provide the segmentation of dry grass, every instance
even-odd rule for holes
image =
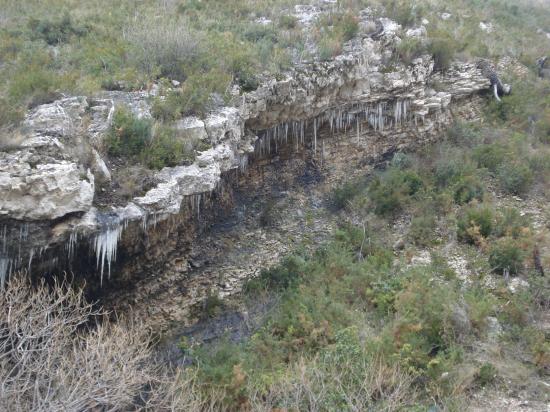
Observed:
[[[187,27],[183,20],[161,20],[157,18],[147,18],[134,21],[124,30],[124,38],[134,46],[131,50],[131,56],[140,68],[150,75],[154,75],[155,68],[160,68],[162,76],[184,80],[183,64],[194,58],[198,45],[198,40]]]

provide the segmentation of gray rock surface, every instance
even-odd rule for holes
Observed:
[[[85,212],[91,208],[94,195],[94,176],[89,172],[82,176],[76,163],[61,160],[57,161],[53,159],[47,163],[33,164],[33,156],[28,152],[17,152],[13,154],[7,154],[0,152],[0,205],[0,215],[18,219],[40,220],[45,219],[49,220],[61,217],[74,212]]]
[[[129,200],[126,205],[99,206],[94,203],[95,182],[109,182],[113,177],[113,164],[105,161],[103,139],[110,128],[115,108],[125,106],[139,118],[151,118],[151,97],[159,95],[158,87],[138,92],[107,92],[93,98],[69,97],[36,108],[28,114],[23,125],[24,137],[18,149],[0,153],[0,216],[23,221],[49,221],[65,217],[71,223],[59,226],[55,239],[68,239],[75,229],[83,236],[92,236],[104,227],[105,216],[121,224],[147,219],[152,214],[158,221],[178,214],[183,203],[191,201],[216,189],[227,171],[246,168],[249,155],[259,156],[270,155],[272,143],[278,144],[289,137],[298,138],[296,128],[308,129],[308,137],[316,154],[316,131],[321,127],[342,130],[355,126],[368,128],[391,140],[390,129],[413,136],[434,129],[437,124],[450,121],[449,106],[455,101],[472,95],[489,87],[490,83],[474,63],[456,63],[445,73],[433,73],[433,59],[427,55],[416,59],[409,65],[389,63],[393,46],[405,35],[398,24],[388,19],[380,19],[377,24],[384,28],[375,41],[366,32],[344,45],[344,53],[330,61],[298,65],[279,79],[273,78],[263,83],[257,90],[234,97],[230,107],[224,107],[201,119],[194,117],[181,119],[174,124],[179,138],[186,140],[200,140],[212,146],[198,155],[193,164],[164,169],[155,174],[153,187]],[[311,24],[320,11],[308,6],[297,6],[295,14],[304,26]],[[361,27],[374,26],[366,10],[362,15]],[[85,212],[80,222],[72,215],[76,212]],[[423,35],[422,28],[408,35]],[[302,133],[302,144],[307,144]]]

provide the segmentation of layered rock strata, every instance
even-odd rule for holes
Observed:
[[[0,152],[0,280],[15,270],[26,269],[36,274],[70,269],[97,274],[96,279],[113,276],[117,254],[126,262],[147,257],[147,249],[176,233],[190,241],[197,231],[197,222],[208,219],[200,212],[213,213],[231,205],[230,183],[252,163],[272,158],[281,150],[308,148],[319,160],[326,156],[320,136],[345,135],[350,140],[365,134],[378,135],[397,147],[433,133],[451,122],[450,107],[489,88],[490,82],[473,63],[456,63],[446,73],[434,73],[431,56],[423,56],[406,65],[394,60],[391,51],[399,39],[399,27],[393,22],[383,20],[385,31],[374,40],[365,34],[346,45],[345,53],[328,62],[317,62],[300,66],[280,79],[268,81],[255,91],[236,96],[230,107],[222,107],[204,119],[185,118],[175,124],[182,138],[202,140],[212,147],[199,154],[193,164],[164,169],[155,174],[153,187],[124,204],[98,205],[96,181],[109,181],[112,172],[102,157],[104,136],[109,131],[115,107],[126,106],[138,117],[150,117],[151,98],[158,93],[157,89],[135,93],[112,92],[94,98],[70,97],[37,107],[28,114],[18,144]],[[164,236],[153,235],[151,229],[163,224]]]

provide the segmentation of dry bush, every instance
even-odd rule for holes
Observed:
[[[403,410],[408,405],[414,404],[416,396],[412,384],[412,377],[401,371],[398,366],[389,366],[379,359],[349,359],[343,362],[333,362],[317,359],[312,362],[300,359],[287,378],[271,385],[267,393],[251,390],[249,399],[252,410],[257,411],[288,410],[307,410],[311,411],[328,410],[335,410],[345,405],[345,410],[354,411],[364,411],[368,410],[387,411]],[[360,371],[359,375],[350,371]]]
[[[161,21],[153,18],[149,18],[126,29],[123,36],[132,46],[130,57],[139,67],[150,75],[160,75],[174,79],[184,80],[185,76],[183,65],[197,55],[198,41],[195,35],[188,29],[186,24],[180,20]]]
[[[200,410],[203,403],[193,384],[193,378],[177,371],[176,376],[163,370],[153,359],[150,335],[142,328],[120,320],[116,323],[108,322],[104,313],[95,309],[85,301],[81,291],[75,291],[65,283],[57,283],[50,287],[43,284],[33,288],[29,281],[21,277],[12,277],[0,294],[0,411],[73,411],[94,410],[111,411],[145,409],[150,410]]]
[[[219,411],[224,409],[223,404],[226,394],[224,390],[211,387],[206,393],[200,386],[196,371],[179,369],[172,373],[164,371],[160,377],[156,379],[155,384],[147,394],[147,399],[143,407],[144,410],[151,411],[187,411],[192,412],[196,411],[207,412]]]

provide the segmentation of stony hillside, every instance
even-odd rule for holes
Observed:
[[[49,410],[454,411],[547,411],[550,406],[550,209],[550,18],[544,1],[416,0],[316,0],[300,4],[291,0],[159,0],[135,1],[4,0],[0,13],[0,302],[5,309],[0,314],[0,410]]]

